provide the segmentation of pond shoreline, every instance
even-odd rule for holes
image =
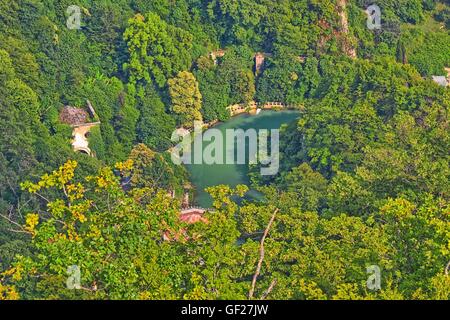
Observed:
[[[234,164],[215,164],[211,165],[203,164],[186,164],[185,166],[190,176],[190,182],[194,187],[195,191],[193,204],[203,207],[209,207],[212,202],[210,197],[204,190],[205,188],[217,185],[229,185],[233,187],[240,184],[244,184],[250,187],[250,181],[248,175],[248,159],[246,156],[246,164],[242,165]],[[254,129],[258,130],[265,129],[279,129],[283,124],[287,124],[297,119],[300,115],[300,110],[288,110],[284,109],[279,111],[271,110],[264,110],[257,115],[241,114],[234,116],[227,121],[216,123],[213,127],[220,130],[223,134],[227,129]],[[250,190],[249,197],[256,196],[254,190]],[[224,145],[224,155],[231,151]],[[245,149],[247,152],[247,144]]]

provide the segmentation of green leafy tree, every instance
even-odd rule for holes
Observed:
[[[130,175],[130,183],[132,187],[148,187],[156,191],[162,191],[173,190],[180,195],[184,195],[184,186],[188,181],[186,171],[184,167],[174,165],[171,161],[169,153],[156,153],[143,144],[137,144],[130,153],[129,160],[133,161],[133,168]]]
[[[129,20],[129,25],[124,34],[124,38],[127,42],[130,58],[129,63],[124,65],[125,69],[129,72],[131,83],[144,80],[148,83],[153,83],[162,88],[166,83],[167,79],[172,77],[181,71],[188,69],[191,64],[191,57],[189,51],[192,45],[192,35],[188,32],[168,24],[155,13],[149,13],[144,16],[139,14]]]
[[[223,121],[229,119],[230,113],[227,107],[231,104],[230,91],[230,84],[219,75],[219,67],[214,65],[212,60],[210,57],[202,56],[197,61],[197,69],[194,73],[199,83],[199,88],[203,99],[202,114],[205,121],[219,120]]]
[[[168,81],[169,91],[172,107],[171,108],[174,113],[178,115],[179,123],[187,127],[192,127],[195,120],[202,120],[201,110],[202,106],[202,96],[200,92],[198,83],[193,74],[187,71],[183,71],[173,78]]]
[[[141,90],[138,96],[138,106],[140,113],[140,117],[137,126],[137,134],[138,140],[153,149],[160,152],[169,149],[173,142],[170,140],[173,131],[175,130],[176,122],[174,118],[166,112],[166,107],[155,90],[148,88],[145,90]]]

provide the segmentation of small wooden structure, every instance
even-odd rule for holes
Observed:
[[[212,60],[213,60],[215,65],[219,64],[218,63],[218,58],[221,58],[225,56],[226,50],[224,49],[221,49],[214,51],[210,53],[210,56]]]
[[[91,117],[95,119],[96,118],[96,114],[94,109],[89,101],[87,101],[87,105],[88,111],[84,109],[70,106],[64,106],[60,113],[59,118],[61,122],[69,125],[73,128],[72,137],[72,146],[74,151],[84,153],[92,157],[92,154],[87,137],[87,135],[92,128],[100,124],[100,122],[90,122]]]
[[[263,69],[266,55],[263,53],[259,52],[255,54],[255,75],[258,75],[262,70]]]

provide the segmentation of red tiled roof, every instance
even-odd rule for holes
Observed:
[[[190,208],[192,209],[187,209],[180,212],[179,219],[183,222],[189,224],[194,224],[200,222],[204,223],[208,223],[208,219],[204,217],[206,210],[197,208]],[[172,240],[178,241],[182,239],[186,241],[190,239],[185,229],[184,228],[178,231],[168,230],[163,233],[163,240],[166,241],[174,241]]]
[[[183,214],[180,215],[180,219],[181,221],[189,224],[193,224],[199,222],[207,223],[209,221],[203,216],[204,214],[205,213],[198,210],[196,211],[195,211]]]

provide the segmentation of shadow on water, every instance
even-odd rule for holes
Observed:
[[[204,189],[210,187],[218,185],[228,185],[231,187],[235,187],[240,184],[249,185],[250,181],[248,175],[248,140],[244,141],[235,141],[235,154],[237,151],[237,144],[245,143],[246,157],[246,164],[242,165],[234,164],[196,164],[186,165],[191,177],[191,181],[196,190],[195,195],[195,204],[206,208],[212,206],[212,200],[209,194],[204,191]],[[224,147],[223,156],[233,151],[231,147],[227,149],[226,137],[225,133],[227,129],[256,129],[257,131],[263,129],[279,129],[283,124],[287,124],[298,118],[299,113],[295,111],[263,111],[257,115],[243,115],[235,117],[226,122],[213,127],[221,131],[224,142]],[[255,190],[251,190],[246,194],[246,199],[257,199],[261,197]],[[211,143],[209,142],[204,142],[203,149]]]

